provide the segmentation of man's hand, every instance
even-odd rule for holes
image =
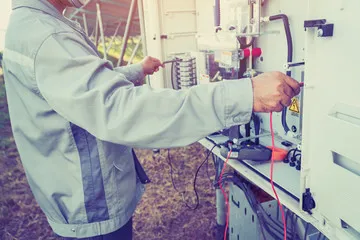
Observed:
[[[155,58],[148,56],[141,61],[142,67],[143,65],[143,70],[145,75],[151,75],[155,72],[159,71],[159,68],[164,66],[161,62],[161,61]]]
[[[295,80],[289,77],[282,73],[278,72],[271,72],[262,74],[252,79],[254,96],[253,112],[280,112],[283,108],[291,105],[291,99],[300,93],[300,89],[301,85]]]

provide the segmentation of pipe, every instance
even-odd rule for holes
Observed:
[[[288,17],[284,14],[277,14],[279,15],[270,16],[269,19],[270,21],[281,20],[283,21],[286,36],[287,44],[287,63],[291,63],[293,59],[293,43],[290,29]],[[286,118],[287,114],[287,107],[285,107],[282,112],[281,119],[282,125],[284,129],[284,130],[287,134],[290,130],[287,124]],[[291,77],[291,71],[287,71],[286,74],[287,76]]]
[[[221,23],[221,11],[220,0],[215,0],[214,7],[214,22],[215,28],[220,27]]]

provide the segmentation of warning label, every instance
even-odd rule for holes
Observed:
[[[300,113],[299,103],[297,98],[294,98],[292,101],[291,106],[290,104],[289,110],[296,113]]]

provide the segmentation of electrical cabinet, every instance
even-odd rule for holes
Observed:
[[[254,38],[253,48],[261,48],[261,56],[251,58],[246,67],[259,73],[270,71],[290,71],[293,78],[306,84],[300,95],[294,99],[285,116],[289,131],[284,131],[281,113],[274,113],[274,128],[276,136],[276,145],[285,149],[298,148],[301,152],[301,168],[296,169],[283,162],[276,162],[274,180],[281,199],[285,206],[302,218],[313,225],[331,239],[360,239],[360,153],[357,149],[358,139],[360,135],[360,105],[359,96],[360,82],[357,76],[358,56],[360,52],[357,47],[360,42],[360,29],[357,24],[357,14],[360,9],[360,0],[336,0],[331,2],[323,0],[312,1],[278,0],[259,0],[262,8],[254,9],[253,16],[259,15],[259,32]],[[232,53],[240,48],[236,37],[241,35],[249,14],[247,10],[248,0],[222,0],[220,14],[221,30],[215,31],[213,1],[203,0],[143,0],[147,54],[167,61],[177,54],[188,53],[196,58],[197,76],[197,84],[208,83],[214,75],[209,76],[209,64],[219,63],[214,68],[219,69],[222,63],[232,61],[233,57]],[[249,161],[242,163],[230,160],[229,165],[268,193],[273,194],[269,183],[270,163],[254,164]],[[287,69],[289,50],[283,20],[269,21],[269,16],[283,14],[288,17],[292,40],[292,63],[302,63],[298,66]],[[151,83],[154,88],[171,87],[172,70],[168,65],[164,71],[151,77]],[[269,114],[256,114],[261,122],[260,133],[269,133]],[[259,142],[267,147],[271,144],[271,137],[262,137]],[[206,140],[201,140],[202,145],[210,149],[213,145]],[[251,136],[256,135],[254,122],[251,122]],[[214,153],[221,157],[219,150],[214,149]],[[246,129],[242,125],[239,130],[244,133]],[[239,27],[236,31],[231,31],[232,27]],[[247,42],[252,37],[247,35]],[[291,144],[285,147],[284,142]]]
[[[309,1],[307,20],[320,19],[326,19],[326,24],[334,24],[334,33],[332,37],[322,37],[322,26],[307,28],[306,33],[305,59],[306,63],[305,70],[305,81],[307,86],[304,92],[303,121],[303,156],[304,162],[302,172],[302,193],[308,187],[313,194],[317,206],[314,215],[321,222],[323,227],[340,239],[344,239],[350,234],[356,239],[360,239],[360,209],[358,205],[360,201],[360,153],[357,149],[360,132],[360,105],[359,96],[360,82],[357,76],[358,57],[359,53],[356,46],[360,41],[360,32],[356,26],[356,15],[360,8],[360,2],[356,0],[340,1],[335,1],[330,5],[324,0]],[[347,233],[343,236],[339,231]],[[346,47],[353,50],[346,51]]]

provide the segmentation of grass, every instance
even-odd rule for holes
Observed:
[[[1,134],[0,143],[0,148],[2,149],[7,147],[11,144],[13,140],[8,136],[7,136],[6,132],[8,132],[10,124],[10,120],[7,108],[6,94],[5,89],[4,80],[2,74],[2,70],[0,67],[0,130]]]

